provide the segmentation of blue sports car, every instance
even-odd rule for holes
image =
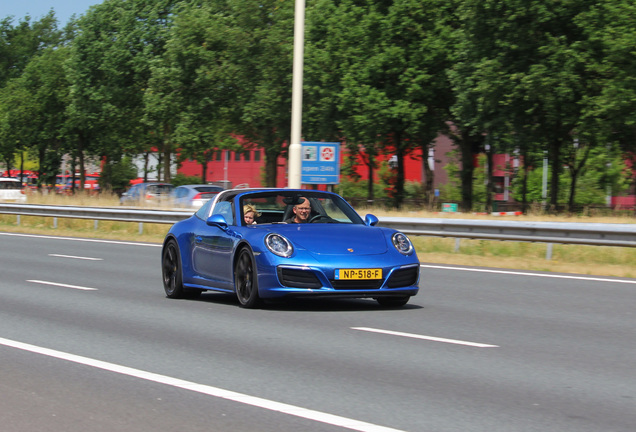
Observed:
[[[395,230],[376,226],[379,219],[369,214],[363,220],[343,198],[334,193],[310,190],[276,189],[236,189],[221,192],[190,217],[173,225],[164,240],[162,252],[162,275],[166,295],[170,298],[195,296],[207,290],[235,293],[241,306],[247,308],[257,308],[263,300],[290,297],[328,296],[376,299],[383,306],[401,307],[418,292],[420,264],[412,243],[407,236]]]

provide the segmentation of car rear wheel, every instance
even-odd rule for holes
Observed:
[[[399,307],[403,306],[407,304],[411,296],[394,296],[392,297],[379,297],[376,299],[381,306],[390,307]]]
[[[244,247],[239,253],[235,266],[234,275],[235,291],[241,307],[246,308],[255,308],[261,305],[261,301],[258,294],[258,288],[256,268],[254,258],[250,250]]]
[[[179,253],[178,246],[174,240],[169,240],[163,251],[162,262],[162,270],[164,289],[168,298],[184,298],[185,293],[182,281],[182,276]]]

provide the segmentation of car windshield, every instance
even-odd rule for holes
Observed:
[[[243,221],[243,211],[255,208],[257,214],[254,221],[258,224],[284,223],[294,216],[293,207],[303,202],[303,198],[307,199],[311,208],[308,220],[314,223],[336,223],[359,224],[364,223],[358,214],[338,195],[314,191],[299,192],[295,191],[274,191],[270,192],[259,192],[242,195],[240,199],[241,219]]]

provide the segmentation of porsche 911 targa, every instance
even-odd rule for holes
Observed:
[[[274,189],[237,189],[224,191],[205,204],[191,217],[173,225],[165,238],[162,251],[162,274],[165,293],[170,298],[196,296],[207,290],[235,293],[241,307],[257,308],[263,300],[290,297],[308,297],[325,296],[376,299],[382,306],[399,307],[405,305],[418,291],[420,264],[412,243],[407,236],[393,229],[377,226],[379,220],[372,215],[361,218],[343,198],[334,193],[310,190]]]

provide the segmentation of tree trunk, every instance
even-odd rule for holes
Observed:
[[[368,160],[367,164],[368,172],[367,197],[367,204],[372,205],[374,201],[374,169],[375,161],[371,155],[368,155]]]
[[[522,154],[523,166],[522,189],[522,203],[521,210],[523,214],[527,214],[527,206],[528,208],[527,199],[527,193],[528,167],[529,165],[527,152],[523,151]]]
[[[160,181],[162,177],[163,163],[163,154],[161,153],[157,153],[157,181]]]
[[[486,173],[486,212],[490,214],[493,210],[493,197],[494,193],[493,176],[493,158],[494,148],[492,142],[486,149],[486,158],[487,162]]]
[[[22,151],[20,151],[20,178],[23,183],[24,183],[24,152]],[[28,186],[28,181],[27,183],[27,188]]]
[[[551,163],[551,167],[552,175],[550,181],[550,212],[556,212],[558,204],[559,182],[559,176],[561,169],[560,153],[561,145],[561,140],[555,138],[550,142],[549,151],[549,159]]]
[[[277,160],[280,153],[278,151],[266,150],[265,153],[265,187],[277,187]]]
[[[462,212],[469,212],[472,210],[473,202],[473,196],[472,191],[473,185],[474,163],[474,155],[479,149],[483,141],[482,137],[478,135],[474,136],[462,131],[461,136],[457,141],[460,146],[462,167],[461,172],[461,190],[462,200],[460,206]]]
[[[170,143],[165,143],[164,148],[164,180],[167,184],[171,182],[171,147]]]
[[[150,154],[150,152],[145,152],[144,155],[144,159],[143,176],[143,180],[144,182],[148,182],[148,169]]]
[[[44,167],[45,165],[45,149],[43,148],[39,148],[38,151],[38,159],[39,167]],[[38,177],[36,186],[38,191],[41,192],[42,188],[42,179],[43,173],[44,172],[40,171],[38,173]]]
[[[207,157],[202,163],[202,171],[201,176],[202,182],[203,184],[207,183],[207,172],[208,162]]]
[[[82,193],[85,191],[84,187],[86,179],[85,162],[84,154],[82,149],[84,148],[83,144],[80,149],[78,154],[79,162],[80,175],[79,186],[79,192]]]
[[[571,184],[569,193],[568,204],[568,211],[573,213],[575,204],[576,188],[577,182],[581,174],[584,172],[589,154],[591,150],[592,146],[591,144],[586,144],[583,149],[583,155],[579,163],[577,165],[576,157],[576,153],[578,149],[575,150],[571,159],[570,170],[571,180]]]

